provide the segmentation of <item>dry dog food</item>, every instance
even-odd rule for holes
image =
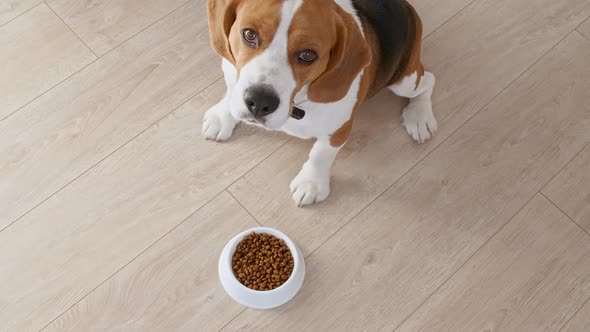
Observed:
[[[236,277],[241,283],[249,288],[256,290],[271,290],[276,288],[283,284],[290,276],[293,270],[294,262],[292,255],[288,247],[283,240],[272,235],[266,234],[251,233],[244,238],[238,245],[232,259],[232,264],[233,272]]]

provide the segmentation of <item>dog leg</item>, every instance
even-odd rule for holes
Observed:
[[[435,83],[435,78],[433,74],[429,72],[425,72],[420,78],[419,84],[416,86],[418,72],[415,72],[411,75],[406,77],[399,82],[390,86],[389,89],[399,96],[410,98],[408,106],[402,112],[403,124],[407,131],[414,140],[419,143],[423,143],[430,139],[438,129],[436,120],[433,113],[431,97]]]
[[[223,141],[230,138],[236,125],[239,121],[234,118],[230,111],[230,99],[231,91],[235,82],[236,73],[233,65],[224,59],[222,63],[222,67],[227,88],[227,92],[221,101],[209,109],[204,116],[202,130],[202,135],[205,139],[217,141]]]
[[[205,114],[203,121],[202,134],[205,139],[217,141],[224,141],[231,137],[234,128],[238,122],[230,113],[228,92],[225,97],[217,104],[209,109]]]
[[[322,137],[317,140],[310,152],[309,159],[306,161],[298,175],[294,178],[290,185],[291,194],[293,199],[298,206],[303,206],[321,202],[329,196],[330,190],[330,181],[332,165],[340,148],[331,146],[329,137]]]

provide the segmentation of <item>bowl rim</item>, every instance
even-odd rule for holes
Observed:
[[[267,227],[254,227],[240,233],[233,237],[228,243],[228,257],[227,261],[223,263],[230,273],[231,281],[243,290],[251,294],[262,295],[270,295],[281,292],[284,289],[288,288],[290,283],[291,284],[297,281],[294,280],[297,270],[301,269],[302,259],[299,255],[298,249],[294,242],[286,235],[282,232],[273,228]],[[286,244],[289,249],[294,260],[294,267],[288,279],[280,286],[271,290],[254,290],[244,285],[238,280],[233,271],[233,268],[231,262],[238,245],[245,237],[252,233],[265,233],[276,237],[285,241]]]

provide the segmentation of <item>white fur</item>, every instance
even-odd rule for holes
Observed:
[[[432,110],[432,105],[431,98],[435,82],[435,78],[433,74],[429,72],[425,72],[421,78],[418,87],[416,87],[417,74],[416,72],[405,78],[397,84],[390,86],[389,89],[398,95],[403,97],[410,98],[409,104],[403,111],[402,115],[403,121],[403,125],[412,138],[417,142],[421,144],[430,139],[436,132],[438,128],[437,123]]]
[[[360,30],[362,36],[364,37],[364,31],[362,27],[361,21],[357,13],[351,0],[335,0],[335,3],[339,6],[346,12],[350,14],[351,14]]]
[[[203,136],[208,139],[223,140],[229,138],[237,122],[251,117],[243,101],[244,90],[253,84],[262,83],[271,85],[279,95],[281,103],[275,112],[267,116],[263,126],[268,129],[280,130],[297,137],[318,139],[311,150],[309,158],[291,184],[292,197],[298,206],[316,203],[326,199],[330,191],[331,168],[340,147],[331,147],[329,137],[350,119],[359,91],[362,72],[357,75],[345,97],[335,103],[315,103],[307,100],[307,87],[303,88],[295,98],[295,102],[304,101],[296,106],[306,110],[305,118],[298,120],[289,117],[291,109],[290,100],[296,84],[287,56],[288,31],[292,18],[304,0],[292,0],[284,2],[281,12],[281,21],[272,42],[267,49],[240,70],[239,81],[236,68],[228,61],[223,59],[222,66],[228,91],[222,101],[206,112],[203,128]],[[351,0],[335,0],[343,9],[353,15],[361,32],[360,20],[353,8]]]
[[[244,91],[249,87],[255,84],[260,83],[271,85],[278,94],[281,102],[277,110],[273,113],[265,117],[264,127],[271,129],[277,129],[283,125],[289,117],[291,109],[290,101],[293,91],[296,87],[296,82],[288,60],[288,30],[292,19],[295,13],[302,3],[302,0],[284,1],[281,12],[281,20],[271,43],[260,55],[253,59],[241,68],[239,78],[231,93],[230,102],[230,108],[234,117],[241,120],[251,118],[252,116],[246,107],[243,99]]]
[[[319,137],[310,152],[308,161],[304,164],[301,170],[291,183],[290,187],[293,199],[298,206],[301,206],[318,203],[326,199],[330,192],[330,177],[332,165],[340,148],[331,147],[329,136]]]
[[[318,138],[311,151],[308,160],[291,183],[290,187],[293,199],[298,206],[303,206],[318,203],[326,199],[330,192],[330,181],[332,165],[341,147],[331,147],[330,142],[330,136],[347,122],[351,117],[352,112],[357,101],[361,78],[364,71],[361,71],[351,85],[345,97],[335,103],[315,103],[307,100],[307,86],[302,89],[295,98],[295,102],[305,101],[296,105],[307,112],[302,120],[290,119],[279,129],[289,134],[301,138]],[[346,11],[353,15],[361,32],[363,31],[358,16],[354,10],[350,0],[338,0],[337,3]]]
[[[230,113],[230,98],[237,76],[237,72],[234,66],[229,61],[224,58],[222,61],[222,69],[224,73],[224,78],[227,88],[226,93],[222,100],[206,112],[203,120],[202,135],[205,139],[219,141],[223,141],[230,138],[236,125],[239,121]]]

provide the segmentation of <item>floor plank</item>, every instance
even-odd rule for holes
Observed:
[[[420,15],[423,25],[423,37],[427,36],[460,11],[474,0],[411,0],[409,1]]]
[[[583,308],[572,318],[560,332],[585,332],[590,331],[590,302],[587,302]]]
[[[38,204],[139,133],[179,106],[195,94],[209,85],[220,77],[220,61],[210,48],[206,21],[201,18],[205,15],[202,0],[197,0],[184,7],[108,55],[100,59],[33,102],[0,124],[0,191],[0,230]]]
[[[150,249],[54,322],[44,331],[90,331],[98,329],[105,331],[217,331],[241,311],[242,307],[226,295],[216,276],[218,258],[223,244],[230,240],[235,234],[258,225],[227,192],[223,192]]]
[[[0,90],[0,120],[14,112],[50,88],[96,59],[92,53],[63,23],[46,5],[43,3],[15,20],[0,28]]]
[[[306,260],[306,284],[294,301],[277,310],[269,312],[247,310],[229,325],[227,331],[276,329],[291,330],[391,330],[403,321],[529,200],[590,140],[590,114],[584,107],[590,102],[587,60],[590,56],[590,42],[577,33],[573,33],[504,92],[385,193],[372,205],[325,243]],[[309,243],[309,239],[292,229],[286,233],[300,243]]]
[[[590,232],[590,144],[542,191],[554,203],[587,231]],[[586,108],[589,112],[590,109]]]
[[[400,327],[400,331],[558,331],[590,297],[590,237],[575,225],[549,201],[539,194],[506,226],[417,311]]]
[[[101,56],[142,30],[190,0],[135,0],[101,1],[57,0],[49,0],[48,3],[56,12],[82,39],[95,53]],[[199,12],[204,8],[204,1],[199,1]],[[203,23],[203,18],[199,17],[198,22]]]
[[[281,229],[297,239],[306,253],[311,252],[399,178],[443,140],[447,137],[571,31],[590,14],[590,2],[583,0],[570,0],[564,1],[540,0],[535,3],[544,10],[536,10],[528,0],[478,0],[426,39],[424,46],[425,63],[438,76],[433,101],[440,130],[435,140],[423,146],[416,146],[401,127],[399,117],[401,102],[390,94],[383,93],[362,107],[360,120],[356,121],[352,136],[334,166],[331,197],[321,205],[303,209],[296,208],[292,202],[288,188],[290,182],[306,159],[310,144],[294,140],[230,188],[231,193],[263,224]],[[273,181],[268,181],[268,174],[275,174]]]
[[[584,23],[577,28],[577,30],[589,39],[590,39],[590,16]]]
[[[0,330],[36,330],[56,317],[175,226],[283,144],[287,137],[251,128],[243,128],[237,132],[235,142],[220,144],[202,140],[200,136],[202,115],[224,95],[225,84],[220,80],[170,115],[28,214],[22,219],[0,233]]]
[[[0,26],[8,22],[22,14],[41,3],[43,0],[2,0],[0,3]]]

